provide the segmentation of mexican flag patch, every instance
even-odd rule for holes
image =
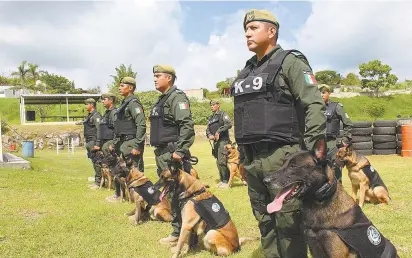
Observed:
[[[136,108],[135,109],[136,113],[139,114],[143,111],[140,109],[142,108],[138,107]]]
[[[179,102],[179,109],[182,110],[187,110],[188,108],[188,103],[184,102]]]
[[[312,74],[314,73],[303,71],[305,72],[303,72],[306,83],[312,85],[317,84],[317,82],[314,75]]]

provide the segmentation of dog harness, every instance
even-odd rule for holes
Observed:
[[[149,208],[150,207],[159,203],[160,202],[160,198],[161,192],[152,185],[154,184],[150,181],[148,181],[144,184],[133,188],[148,204]]]
[[[366,166],[362,169],[366,176],[368,177],[369,181],[370,187],[373,188],[377,186],[382,186],[388,191],[387,187],[386,186],[378,173],[372,166],[368,165],[369,166]]]
[[[218,229],[226,225],[230,220],[230,216],[228,212],[224,207],[222,203],[214,196],[207,199],[196,201],[198,200],[190,199],[194,202],[196,211],[202,219],[206,222],[206,226],[205,233],[212,229]]]
[[[359,206],[357,206],[353,209],[347,212],[354,212],[354,217],[355,221],[350,227],[342,229],[338,228],[334,228],[328,229],[338,234],[341,239],[348,245],[355,250],[359,254],[361,258],[393,258],[397,257],[397,252],[395,248],[392,243],[381,234],[378,230],[364,214]]]

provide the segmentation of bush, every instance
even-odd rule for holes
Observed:
[[[369,116],[374,118],[375,120],[384,116],[386,109],[386,105],[382,103],[371,103],[365,107],[365,111]]]

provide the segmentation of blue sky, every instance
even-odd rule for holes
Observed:
[[[190,41],[195,41],[204,44],[208,41],[211,33],[220,34],[225,27],[224,21],[218,18],[233,14],[238,10],[259,9],[268,9],[273,10],[281,25],[280,31],[283,40],[292,41],[296,40],[293,33],[303,25],[311,13],[311,3],[302,1],[280,2],[258,1],[254,2],[240,1],[228,1],[224,2],[208,1],[182,1],[181,5],[184,12],[184,22],[182,27],[182,31],[185,38]],[[243,26],[240,22],[239,27]]]

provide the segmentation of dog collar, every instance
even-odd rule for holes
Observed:
[[[331,185],[329,182],[330,181],[325,182],[314,194],[315,198],[320,202],[322,202],[326,199],[330,197],[336,192],[337,188],[337,182],[336,177],[333,177],[333,181]],[[324,168],[327,169],[327,166]]]

